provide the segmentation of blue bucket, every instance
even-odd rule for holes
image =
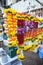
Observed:
[[[39,58],[43,58],[43,49],[39,48]]]

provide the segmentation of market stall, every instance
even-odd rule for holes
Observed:
[[[6,13],[6,17],[7,19],[5,19],[5,21],[4,21],[4,28],[5,28],[5,31],[4,31],[6,34],[8,38],[8,50],[10,51],[9,49],[13,49],[13,51],[15,51],[16,52],[17,51],[17,54],[18,54],[18,58],[19,60],[21,59],[22,60],[24,59],[23,51],[33,51],[34,52],[35,49],[36,49],[39,44],[41,44],[42,39],[43,40],[43,27],[42,28],[38,28],[38,23],[42,23],[42,21],[40,19],[36,18],[34,16],[31,15],[25,14],[24,13],[18,13],[16,10],[13,10],[13,9],[6,9],[4,12]],[[17,50],[16,51],[14,50],[15,48],[16,47]],[[10,56],[10,57],[14,57],[14,56]],[[13,54],[16,54],[13,52]],[[30,42],[30,41],[32,41]],[[7,25],[6,25],[7,24]],[[28,42],[28,43],[27,42]]]

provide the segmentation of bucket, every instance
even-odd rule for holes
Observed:
[[[43,49],[39,48],[39,58],[43,58]]]

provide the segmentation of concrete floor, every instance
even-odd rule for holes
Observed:
[[[38,56],[38,54],[31,52],[24,52],[25,58],[25,60],[21,63],[24,65],[43,65],[43,59],[40,59]]]

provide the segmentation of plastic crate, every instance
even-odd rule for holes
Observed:
[[[12,58],[18,54],[16,54],[17,48],[17,47],[7,47],[8,55]]]

